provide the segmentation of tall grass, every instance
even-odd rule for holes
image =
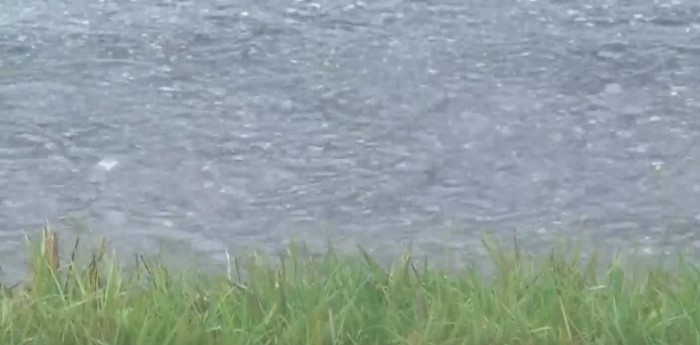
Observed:
[[[264,257],[253,256],[244,263],[233,260],[229,273],[217,276],[200,272],[171,271],[163,265],[141,259],[135,269],[125,270],[106,250],[103,242],[82,266],[77,263],[78,241],[63,266],[59,256],[56,234],[47,228],[42,241],[30,242],[32,276],[20,286],[5,289],[0,302],[0,344],[105,344],[116,345],[255,344],[316,345],[349,344],[531,345],[562,344],[700,344],[700,273],[694,266],[682,259],[673,269],[651,268],[635,271],[615,262],[605,266],[602,275],[595,258],[583,262],[575,256],[556,253],[549,257],[533,257],[520,252],[489,246],[495,268],[494,275],[485,276],[475,268],[448,274],[406,256],[388,268],[378,264],[361,248],[355,256],[342,256],[331,251],[321,258],[311,258],[292,248],[288,257],[273,262]]]

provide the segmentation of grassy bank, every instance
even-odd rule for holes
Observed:
[[[606,267],[602,275],[595,261],[579,262],[572,256],[554,254],[545,258],[529,257],[523,253],[495,249],[491,251],[497,274],[486,279],[476,269],[448,275],[406,257],[387,270],[377,264],[361,249],[355,257],[344,257],[331,253],[321,258],[312,259],[292,251],[290,257],[273,263],[254,257],[242,264],[233,262],[229,273],[219,277],[187,271],[171,272],[165,266],[139,259],[136,269],[126,270],[105,254],[104,246],[96,249],[83,265],[77,265],[77,250],[59,259],[56,234],[47,230],[42,241],[30,242],[32,277],[19,287],[5,288],[0,305],[0,344],[109,344],[113,345],[220,344],[232,345],[241,344],[329,345],[334,344],[438,344],[503,345],[536,344],[700,344],[700,275],[695,267],[682,261],[672,269],[631,270],[615,264]]]

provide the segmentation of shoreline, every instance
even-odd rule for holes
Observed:
[[[305,256],[298,248],[290,247],[288,256],[276,259],[253,255],[246,262],[232,258],[225,274],[204,274],[202,270],[174,269],[138,256],[133,270],[127,270],[109,254],[104,241],[88,255],[86,264],[79,264],[79,239],[62,261],[56,233],[46,227],[40,241],[28,240],[30,277],[17,287],[4,287],[0,307],[0,344],[122,344],[127,345],[183,344],[524,344],[695,344],[700,336],[700,270],[681,256],[674,268],[634,267],[617,259],[603,267],[595,256],[585,261],[569,250],[553,251],[551,256],[533,256],[516,248],[509,250],[486,243],[495,270],[489,279],[475,267],[451,273],[431,267],[427,261],[405,256],[388,267],[381,265],[360,247],[355,255],[339,255],[332,250],[320,257]]]

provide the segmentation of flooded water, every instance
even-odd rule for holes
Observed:
[[[234,251],[254,247],[275,252],[295,238],[319,247],[329,238],[336,243],[362,245],[382,255],[398,253],[411,244],[428,254],[450,249],[477,254],[482,233],[517,237],[527,245],[540,246],[558,237],[594,239],[597,248],[640,248],[651,255],[676,247],[699,248],[700,198],[700,4],[696,1],[551,0],[513,1],[402,0],[350,1],[116,0],[55,2],[7,0],[0,4],[0,251],[5,263],[20,256],[23,230],[36,231],[45,219],[57,225],[81,220],[118,247],[146,251],[167,248],[178,256],[197,255],[220,261],[224,248]]]

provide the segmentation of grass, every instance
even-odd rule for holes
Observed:
[[[331,251],[322,257],[311,258],[292,246],[289,255],[274,262],[254,255],[244,264],[234,259],[227,274],[219,276],[193,271],[170,272],[165,266],[139,258],[137,266],[128,270],[106,254],[104,242],[80,265],[77,257],[79,240],[63,265],[59,257],[57,234],[46,228],[42,241],[29,241],[31,276],[20,286],[5,289],[0,302],[0,344],[101,344],[120,345],[251,344],[320,345],[343,344],[537,345],[554,344],[700,344],[700,273],[694,266],[681,258],[672,269],[651,268],[635,270],[614,262],[601,268],[595,258],[584,262],[574,255],[568,256],[556,252],[548,257],[529,256],[516,249],[509,251],[488,244],[496,271],[487,277],[474,268],[448,274],[406,256],[388,268],[378,264],[361,248],[356,256],[342,256]]]

